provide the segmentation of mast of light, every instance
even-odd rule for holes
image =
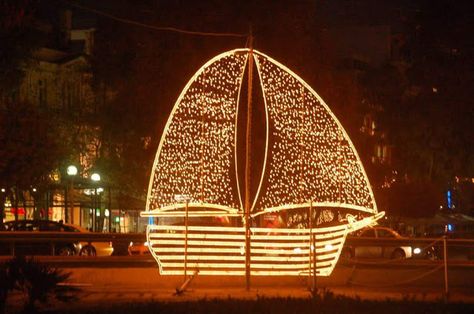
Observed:
[[[250,201],[250,190],[251,144],[251,133],[252,111],[252,87],[253,65],[253,37],[252,32],[250,29],[249,42],[249,54],[248,63],[249,67],[248,74],[247,117],[246,130],[246,148],[245,171],[245,242],[246,252],[245,263],[246,285],[247,292],[250,289],[251,262],[250,257],[251,253],[250,224],[250,212],[251,208]]]

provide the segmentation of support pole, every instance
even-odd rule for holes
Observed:
[[[443,245],[444,263],[444,273],[445,291],[445,300],[447,303],[449,295],[448,278],[448,269],[447,258],[448,260],[447,251],[447,235],[443,236]]]
[[[317,265],[316,244],[316,235],[312,230],[312,225],[311,228],[311,233],[310,231],[311,239],[311,244],[313,248],[312,253],[309,254],[312,254],[313,268],[312,266],[313,271],[312,278],[312,296],[314,297],[316,296],[317,282]],[[313,213],[312,200],[310,203],[310,212],[311,214],[310,219],[312,222],[312,211]]]
[[[94,188],[93,204],[92,217],[92,224],[93,232],[96,232],[97,230],[97,219],[96,215],[97,207],[97,188]]]
[[[252,111],[252,87],[253,65],[253,37],[252,32],[250,32],[249,41],[249,57],[248,83],[247,106],[246,140],[246,148],[245,171],[245,242],[246,251],[245,262],[246,286],[246,291],[250,291],[251,264],[250,253],[251,255],[250,222],[250,190],[251,156],[251,133]]]
[[[72,177],[70,180],[70,191],[69,196],[70,200],[69,200],[71,205],[70,207],[69,216],[70,214],[70,219],[68,220],[67,214],[66,217],[66,222],[73,224],[75,223],[74,218],[74,180]]]
[[[184,261],[184,282],[186,282],[187,278],[187,260],[188,242],[188,206],[189,202],[187,198],[186,200],[185,207],[185,234]]]
[[[111,192],[111,188],[109,184],[108,191],[108,208],[109,212],[108,223],[108,231],[109,233],[112,232],[111,225],[112,227],[112,206],[111,208],[112,203]]]
[[[312,292],[312,288],[311,284],[312,280],[311,281],[312,273],[312,252],[311,248],[313,244],[312,233],[312,203],[310,203],[309,211],[308,215],[309,235],[310,233],[309,244],[309,249],[310,247],[309,254],[309,258],[308,273],[309,277],[308,284],[308,290]]]
[[[69,205],[68,196],[69,184],[67,181],[66,184],[64,191],[64,210],[62,219],[65,223],[69,223],[68,216],[68,209]]]

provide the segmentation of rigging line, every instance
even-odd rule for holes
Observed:
[[[247,34],[233,33],[227,33],[207,32],[193,31],[171,27],[161,27],[147,24],[123,18],[117,17],[111,14],[95,9],[88,7],[69,1],[64,1],[74,7],[100,15],[109,18],[113,20],[132,25],[146,28],[159,31],[167,31],[180,33],[190,35],[204,36],[223,37],[237,37],[242,38],[247,36]]]

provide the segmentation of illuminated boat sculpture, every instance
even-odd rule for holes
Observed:
[[[198,271],[200,275],[302,275],[314,273],[318,276],[329,276],[335,267],[348,233],[375,223],[383,214],[378,212],[369,181],[356,151],[344,129],[326,104],[310,86],[288,68],[264,54],[252,49],[236,49],[216,56],[199,69],[186,85],[173,108],[161,138],[151,174],[146,207],[142,215],[153,222],[147,227],[147,237],[150,251],[158,263],[161,274],[176,275]],[[248,153],[238,152],[239,107],[242,85],[251,90],[251,84],[243,84],[245,72],[250,81],[254,61],[263,97],[264,135],[265,142],[261,168],[251,199],[246,201],[239,174],[243,168],[240,159]],[[279,228],[264,227],[265,217],[285,221]],[[217,224],[218,220],[230,221],[229,225]]]

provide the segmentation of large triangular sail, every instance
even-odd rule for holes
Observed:
[[[256,52],[255,59],[263,92],[267,115],[267,161],[262,177],[259,194],[254,203],[254,211],[272,211],[295,208],[309,207],[309,201],[314,206],[347,208],[372,213],[377,213],[376,205],[369,182],[357,153],[347,134],[329,108],[314,90],[293,72],[281,64],[262,53]]]
[[[161,139],[153,167],[147,199],[147,211],[157,213],[173,210],[184,206],[183,202],[176,201],[176,196],[185,196],[192,207],[206,209],[207,214],[212,214],[212,210],[230,213],[237,213],[241,207],[235,172],[235,156],[236,126],[240,87],[248,54],[232,51],[220,55],[206,63],[190,80],[177,101],[170,116]]]

